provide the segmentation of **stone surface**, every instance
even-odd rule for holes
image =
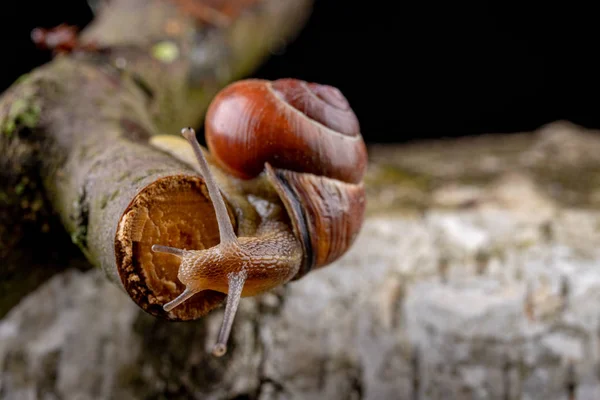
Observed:
[[[275,291],[256,298],[242,299],[229,352],[222,360],[208,355],[220,325],[222,308],[199,321],[175,324],[153,318],[141,312],[125,294],[95,271],[61,273],[25,299],[0,322],[0,399],[230,399],[237,398],[268,399],[600,399],[600,212],[598,205],[600,137],[562,122],[532,134],[455,140],[444,144],[430,143],[390,148],[372,148],[369,176],[369,217],[354,247],[338,262]]]

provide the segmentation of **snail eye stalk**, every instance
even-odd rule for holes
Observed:
[[[239,247],[239,242],[234,232],[232,224],[228,214],[224,200],[214,178],[211,173],[201,148],[196,138],[195,131],[191,128],[184,128],[181,132],[191,145],[193,149],[200,167],[200,171],[209,193],[210,198],[214,207],[220,234],[220,242],[216,247],[220,253],[235,252]],[[229,273],[227,277],[228,285],[226,307],[222,324],[217,341],[212,352],[217,357],[223,356],[227,350],[227,344],[247,277],[246,270]],[[164,311],[169,312],[189,299],[203,289],[199,287],[187,285],[185,290],[176,298],[163,306]],[[194,257],[195,252],[159,245],[152,245],[152,251],[174,255],[185,261],[187,257]],[[195,260],[191,262],[182,262],[180,266],[180,277],[184,265],[193,269],[202,269],[203,265]]]

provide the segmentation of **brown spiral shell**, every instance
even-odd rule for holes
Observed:
[[[305,261],[296,279],[314,268],[325,266],[343,255],[353,242],[362,225],[366,203],[363,179],[367,164],[367,153],[357,118],[343,94],[335,87],[293,79],[282,79],[274,81],[247,79],[229,85],[216,96],[208,110],[205,123],[205,135],[208,148],[221,167],[233,175],[243,179],[253,178],[264,172],[279,195],[291,218],[295,233],[304,247]]]
[[[366,168],[367,154],[365,145],[361,135],[357,118],[345,98],[339,90],[330,86],[310,83],[294,79],[284,79],[273,81],[250,79],[236,82],[223,89],[215,98],[208,109],[205,123],[207,147],[218,160],[222,167],[239,178],[251,178],[261,173],[266,162],[277,168],[283,168],[298,172],[306,172],[354,183],[361,181]]]

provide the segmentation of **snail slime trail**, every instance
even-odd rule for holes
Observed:
[[[192,148],[213,207],[219,232],[219,244],[198,251],[167,246],[168,237],[164,237],[165,242],[152,244],[152,252],[166,253],[180,259],[177,278],[186,288],[174,298],[163,305],[163,310],[176,320],[177,308],[196,295],[203,291],[214,291],[226,294],[224,318],[212,354],[222,357],[227,351],[227,343],[241,298],[261,294],[276,287],[301,278],[310,271],[329,265],[348,251],[362,227],[366,204],[366,198],[363,180],[367,164],[367,154],[356,116],[341,92],[334,87],[292,79],[268,80],[248,79],[232,83],[217,94],[208,108],[205,120],[206,143],[213,163],[210,168],[193,128],[185,128],[180,132]],[[227,207],[241,211],[234,223],[242,234],[238,238]],[[235,192],[227,204],[218,183]],[[251,200],[257,197],[269,203],[269,207],[259,210]]]

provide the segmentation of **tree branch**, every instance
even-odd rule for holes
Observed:
[[[122,254],[115,254],[116,230],[124,211],[141,192],[150,187],[159,187],[163,195],[172,196],[187,190],[191,204],[204,201],[200,188],[203,184],[193,169],[152,145],[150,139],[161,134],[177,134],[183,126],[199,126],[212,95],[226,84],[249,73],[265,59],[276,44],[291,39],[303,24],[310,8],[309,0],[268,0],[250,3],[228,27],[215,27],[194,18],[170,0],[112,0],[99,9],[96,18],[82,34],[81,43],[93,43],[98,51],[82,51],[58,57],[19,80],[0,98],[0,148],[7,157],[3,159],[1,216],[4,228],[1,232],[0,251],[3,258],[10,254],[18,266],[3,265],[0,277],[13,280],[10,271],[21,268],[23,276],[40,267],[39,263],[25,263],[28,258],[20,254],[31,252],[31,237],[44,238],[48,244],[38,249],[72,252],[57,228],[57,217],[73,241],[92,264],[101,268],[110,279],[121,284],[117,265]],[[190,220],[189,230],[198,229],[198,221]],[[42,265],[50,275],[51,266]]]

